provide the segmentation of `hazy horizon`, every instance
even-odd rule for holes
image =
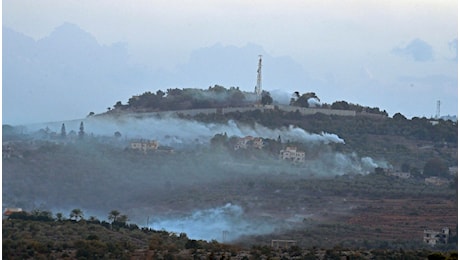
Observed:
[[[458,5],[456,1],[390,1],[384,2],[352,1],[336,2],[332,1],[244,2],[214,2],[202,0],[183,10],[184,1],[139,1],[135,3],[120,1],[85,1],[57,3],[53,1],[28,2],[29,1],[3,1],[3,113],[3,124],[23,124],[84,118],[89,112],[101,113],[119,101],[126,103],[130,97],[148,91],[166,90],[171,87],[187,87],[204,88],[217,84],[227,87],[236,86],[245,91],[252,91],[255,85],[258,55],[263,54],[262,88],[269,91],[302,92],[315,92],[324,104],[342,100],[387,111],[390,116],[399,112],[409,118],[436,116],[436,101],[441,101],[441,115],[458,115],[458,109]]]

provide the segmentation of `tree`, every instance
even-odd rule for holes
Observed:
[[[397,113],[393,115],[393,119],[399,121],[404,121],[408,119],[403,115],[401,113]]]
[[[449,169],[446,162],[443,160],[439,158],[432,158],[425,163],[423,170],[423,175],[425,176],[429,176],[448,177],[449,175]]]
[[[97,219],[98,218],[94,216],[90,216],[88,219],[88,222],[95,223],[99,223],[101,222]]]
[[[401,171],[404,172],[410,172],[411,167],[409,163],[406,162],[402,164],[401,167]]]
[[[66,130],[64,122],[61,127],[61,136],[62,138],[66,138],[67,135]]]
[[[84,127],[83,120],[80,124],[79,133],[78,131],[78,136],[81,138],[83,138],[85,134],[84,129]]]
[[[120,215],[117,221],[121,223],[126,224],[126,223],[128,220],[128,216],[126,215]]]
[[[350,104],[349,106],[348,102],[344,101],[337,101],[335,102],[331,105],[332,110],[333,109],[344,110],[349,110],[350,108]]]
[[[114,137],[119,138],[123,135],[118,131],[117,130],[114,134]]]
[[[245,99],[245,98],[244,94],[240,91],[239,90],[235,90],[230,96],[229,100],[230,104],[230,105],[235,106],[241,106],[243,103]],[[218,91],[217,93],[219,93]]]
[[[385,170],[384,169],[380,167],[376,167],[374,170],[374,173],[380,175],[384,174],[385,172]]]
[[[222,146],[226,144],[228,140],[228,137],[226,132],[223,134],[218,134],[214,135],[214,137],[210,139],[211,145],[216,146]]]
[[[270,92],[266,91],[262,91],[261,102],[262,105],[271,105],[273,103],[273,99],[270,94]]]
[[[320,100],[314,92],[309,92],[305,93],[300,96],[299,97],[299,92],[294,92],[294,98],[291,98],[291,100],[290,105],[293,106],[305,107],[309,107],[309,103],[308,100],[311,99],[316,99],[319,103],[320,101]]]
[[[115,105],[114,106],[115,109],[122,108],[123,106],[121,101],[117,101]]]
[[[82,220],[84,215],[81,209],[76,208],[71,211],[70,216],[69,214],[71,221],[72,219],[76,221]]]
[[[164,97],[166,93],[161,90],[159,90],[156,92],[156,96],[159,98],[160,98]]]
[[[63,214],[61,212],[57,212],[59,213],[56,213],[56,217],[57,221],[62,221],[63,219]]]
[[[108,220],[111,221],[112,221],[112,223],[117,221],[119,216],[120,216],[120,212],[116,210],[113,210],[109,212]]]

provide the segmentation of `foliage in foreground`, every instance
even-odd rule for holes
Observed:
[[[125,224],[117,226],[104,221],[94,220],[73,220],[41,219],[34,218],[26,219],[22,218],[17,216],[3,221],[3,249],[2,258],[7,259],[130,259],[134,257],[144,259],[264,259],[273,257],[279,259],[337,259],[341,258],[354,259],[394,259],[398,258],[411,259],[457,259],[457,252],[437,252],[425,249],[413,251],[376,249],[372,250],[353,250],[337,246],[329,249],[317,248],[304,249],[297,246],[293,246],[286,248],[275,248],[268,246],[255,246],[248,248],[222,244],[215,241],[208,242],[201,240],[189,239],[185,233],[179,234],[142,228]]]

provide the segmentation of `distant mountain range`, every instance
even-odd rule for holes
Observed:
[[[82,118],[91,110],[99,110],[113,102],[115,96],[123,96],[131,94],[134,90],[128,88],[138,84],[142,78],[146,77],[146,72],[128,64],[128,55],[126,47],[121,44],[114,44],[110,46],[101,46],[93,36],[85,32],[75,25],[66,23],[54,30],[49,36],[37,41],[24,35],[3,27],[3,122],[21,123],[74,118]]]
[[[260,45],[248,44],[242,47],[215,45],[192,52],[188,62],[177,66],[170,71],[162,70],[152,71],[143,66],[130,64],[127,44],[115,43],[109,46],[99,44],[95,37],[73,24],[66,23],[56,28],[48,37],[37,40],[3,26],[3,123],[12,124],[20,124],[38,122],[55,121],[85,117],[90,112],[103,112],[117,101],[126,102],[131,96],[148,91],[165,90],[171,87],[188,87],[205,88],[217,84],[228,87],[233,86],[250,91],[255,87],[258,55],[263,55],[263,64],[268,66],[263,68],[263,88],[271,90],[277,89],[279,93],[290,93],[302,84],[306,84],[309,80],[301,65],[287,57],[271,57]]]

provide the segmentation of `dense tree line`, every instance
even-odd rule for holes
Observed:
[[[199,114],[193,118],[205,122],[217,122],[224,123],[231,119],[250,124],[258,123],[268,127],[276,128],[281,126],[296,125],[310,132],[315,133],[327,132],[334,133],[347,137],[359,135],[376,135],[401,136],[409,139],[436,142],[445,142],[453,145],[457,143],[458,138],[457,131],[458,127],[456,122],[441,120],[434,122],[430,119],[415,117],[411,119],[407,119],[399,113],[391,117],[381,117],[377,118],[365,116],[357,116],[353,117],[345,116],[329,115],[318,113],[311,115],[302,115],[299,111],[293,112],[287,112],[276,109],[271,110],[255,110],[247,112],[233,112],[222,115],[213,115]]]
[[[117,101],[113,108],[118,110],[151,111],[162,111],[209,108],[238,107],[250,106],[256,104],[269,105],[276,103],[271,96],[270,92],[266,91],[262,91],[260,98],[255,93],[242,91],[237,87],[226,88],[222,86],[216,85],[207,89],[185,88],[184,89],[174,88],[167,89],[166,92],[158,89],[155,93],[148,91],[140,95],[136,95],[131,97],[125,105],[121,101]],[[331,104],[320,104],[320,98],[313,92],[307,92],[302,94],[296,90],[292,95],[289,105],[300,107],[319,107],[325,109],[352,110],[361,113],[377,114],[384,116],[388,116],[387,111],[382,111],[376,107],[372,108],[346,102],[347,101],[337,101]],[[95,115],[92,111],[89,116]],[[109,106],[108,110],[112,110]]]
[[[210,108],[233,107],[240,107],[249,105],[254,103],[256,99],[256,95],[252,93],[242,91],[237,87],[231,87],[228,89],[222,86],[216,85],[204,90],[201,89],[187,88],[182,89],[176,88],[167,89],[166,92],[159,90],[155,93],[149,91],[142,94],[131,97],[126,105],[123,105],[121,101],[116,102],[114,106],[115,109],[126,109],[146,111],[157,111],[176,110],[191,109]]]

